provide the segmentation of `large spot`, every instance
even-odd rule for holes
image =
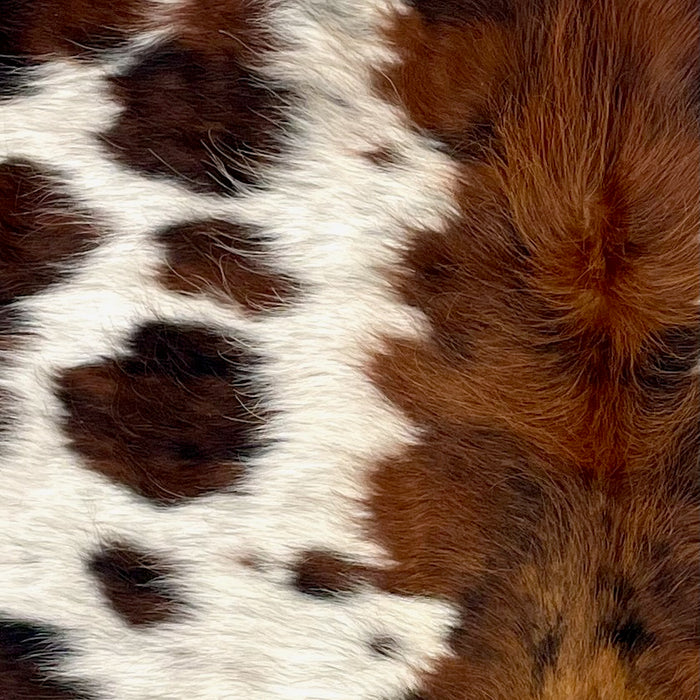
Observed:
[[[23,161],[11,161],[0,164],[0,306],[21,297],[36,293],[66,277],[81,255],[96,245],[96,233],[89,223],[86,215],[62,192],[56,180],[30,163]]]
[[[223,301],[235,300],[250,312],[265,310],[284,304],[292,294],[292,284],[289,278],[275,271],[269,263],[268,254],[254,231],[244,226],[218,220],[194,222],[173,227],[160,233],[159,240],[166,249],[166,268],[162,271],[161,278],[165,286],[173,290],[186,293],[205,293]]]
[[[57,630],[47,625],[0,616],[0,696],[5,700],[87,700],[90,696],[80,684],[74,684],[58,678],[51,672],[68,652]]]
[[[223,192],[256,182],[258,169],[279,151],[280,136],[284,128],[284,97],[276,86],[267,83],[246,65],[245,53],[232,38],[228,50],[213,51],[190,47],[176,41],[156,48],[126,73],[113,79],[114,96],[124,108],[118,122],[104,137],[112,154],[124,164],[155,176],[171,178],[198,191]]]
[[[125,543],[113,543],[103,548],[90,559],[89,568],[99,581],[103,593],[115,612],[129,624],[135,626],[144,626],[172,619],[182,607],[182,603],[176,595],[171,580],[171,566],[157,557]]]
[[[205,328],[152,323],[141,328],[130,341],[127,352],[115,358],[72,368],[62,373],[58,380],[58,394],[66,410],[63,426],[73,446],[90,467],[141,495],[163,504],[171,503],[234,486],[243,475],[245,462],[257,444],[257,431],[263,423],[263,411],[254,386],[253,357],[242,345]]]

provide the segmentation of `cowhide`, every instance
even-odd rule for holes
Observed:
[[[699,299],[700,295],[700,15],[692,0],[0,0],[0,698],[6,700],[696,700],[700,681]]]

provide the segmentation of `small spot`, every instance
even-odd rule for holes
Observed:
[[[292,295],[292,284],[289,278],[276,272],[267,263],[265,250],[260,242],[255,240],[255,233],[244,226],[224,221],[211,220],[184,224],[167,229],[159,234],[158,239],[165,246],[167,267],[161,273],[162,284],[171,290],[186,293],[204,293],[224,301],[234,300],[250,312],[267,310],[286,304]]]
[[[243,475],[245,462],[257,445],[257,431],[264,421],[262,408],[252,386],[254,358],[243,346],[204,328],[153,323],[142,327],[132,338],[124,355],[69,369],[58,378],[58,395],[66,410],[63,426],[74,448],[86,461],[88,466],[110,479],[157,503],[165,505],[235,486]]]
[[[104,595],[116,613],[129,624],[135,626],[144,626],[169,620],[182,608],[182,604],[175,595],[170,581],[171,571],[170,566],[152,555],[140,551],[126,544],[115,543],[105,547],[102,551],[94,555],[89,562],[89,570],[98,580]]]
[[[596,581],[596,590],[598,598],[603,606],[608,611],[603,620],[598,626],[596,636],[600,639],[616,648],[622,658],[630,660],[655,643],[655,635],[648,631],[638,615],[635,589],[625,577],[613,575],[610,571],[604,569],[598,573]]]
[[[213,53],[185,48],[174,42],[155,49],[127,73],[113,79],[114,97],[124,108],[116,125],[103,138],[115,157],[126,165],[152,175],[174,179],[196,191],[226,193],[239,186],[255,184],[258,169],[280,151],[280,138],[285,128],[284,107],[287,97],[272,85],[265,82],[242,64],[236,52]]]
[[[242,566],[253,571],[260,573],[264,572],[266,568],[266,563],[260,556],[253,554],[248,554],[238,558],[238,563]]]
[[[86,216],[59,189],[54,179],[26,161],[12,161],[0,164],[0,305],[9,303],[20,297],[34,294],[65,278],[70,271],[70,263],[96,245],[96,232],[86,221]]]
[[[677,402],[677,393],[687,387],[691,380],[690,373],[700,362],[700,325],[684,327],[672,327],[658,337],[637,373],[637,380],[641,389],[648,395],[651,402],[659,402],[665,399],[670,405]]]
[[[0,696],[6,700],[86,700],[90,697],[82,685],[51,677],[51,672],[69,652],[56,629],[43,624],[37,624],[22,620],[13,619],[2,616],[0,620]]]
[[[330,598],[340,594],[355,592],[363,582],[367,580],[368,572],[365,568],[331,552],[319,551],[309,551],[304,554],[294,567],[294,579],[293,584],[298,591],[307,595],[322,598]]]
[[[362,156],[375,166],[381,168],[385,168],[397,164],[400,159],[399,153],[393,148],[389,146],[380,146],[369,151],[363,153]]]
[[[606,635],[610,642],[618,651],[623,658],[628,659],[633,658],[654,644],[655,638],[653,634],[648,631],[640,620],[634,617],[630,617],[615,624],[612,629],[608,630]]]
[[[399,645],[395,638],[388,635],[375,635],[370,641],[369,645],[372,652],[380,657],[394,658],[398,655],[399,649]]]
[[[493,599],[499,589],[493,577],[490,577],[465,589],[459,597],[459,604],[460,618],[459,623],[452,631],[448,642],[457,655],[474,660],[492,661],[495,653],[493,641],[485,630],[493,620],[492,608],[494,607]]]
[[[536,685],[540,687],[548,670],[553,671],[556,667],[562,640],[560,631],[556,630],[549,630],[535,647],[534,653],[533,678]]]

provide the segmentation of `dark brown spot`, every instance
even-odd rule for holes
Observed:
[[[23,58],[49,56],[53,54],[80,56],[115,47],[121,43],[142,19],[142,11],[135,0],[113,3],[106,0],[4,0],[0,5],[3,20],[0,30],[0,53],[7,57]]]
[[[81,684],[75,684],[53,677],[51,672],[68,652],[57,630],[46,625],[32,623],[0,616],[0,696],[5,700],[88,700],[90,696]]]
[[[553,671],[556,669],[558,657],[562,642],[560,630],[549,630],[535,647],[533,655],[533,679],[537,687],[541,686],[548,671]]]
[[[501,158],[505,157],[502,144],[498,136],[494,122],[486,115],[475,114],[472,118],[471,123],[463,125],[457,131],[437,128],[431,130],[430,135],[439,141],[442,147],[441,149],[453,158],[467,162],[471,160],[485,159],[498,154]]]
[[[266,83],[243,64],[239,51],[206,52],[187,48],[175,42],[156,48],[127,73],[113,80],[115,98],[125,107],[118,122],[104,137],[113,155],[127,165],[153,175],[175,179],[195,190],[209,192],[227,192],[242,184],[251,184],[256,181],[258,167],[270,161],[270,156],[278,152],[285,121],[283,105],[286,99],[275,86]]]
[[[64,427],[74,449],[85,458],[89,466],[112,480],[164,505],[236,485],[243,473],[243,464],[257,444],[256,433],[265,419],[251,383],[253,358],[242,346],[203,328],[150,323],[142,328],[130,341],[127,353],[116,358],[67,370],[58,378],[58,394],[66,409]]]
[[[162,283],[171,290],[187,293],[205,293],[224,301],[234,300],[251,312],[270,309],[288,302],[292,294],[292,284],[289,278],[274,271],[269,264],[269,257],[260,240],[256,240],[256,233],[243,226],[220,220],[194,222],[173,227],[162,232],[159,236],[160,242],[165,246],[167,267],[161,274]]]
[[[675,402],[679,400],[678,392],[686,388],[693,379],[689,373],[700,363],[700,325],[685,327],[674,327],[666,330],[650,343],[651,348],[638,367],[636,379],[641,389],[649,398],[650,403],[662,401],[666,398]]]
[[[368,575],[366,568],[331,552],[319,551],[309,551],[304,554],[295,565],[293,584],[297,590],[307,595],[323,598],[328,598],[341,594],[354,592],[367,579]]]
[[[395,658],[399,651],[399,644],[393,636],[383,635],[376,635],[370,640],[369,645],[372,652],[379,656],[390,658]]]
[[[172,572],[169,565],[158,558],[123,543],[112,543],[92,557],[89,563],[89,569],[98,580],[104,595],[116,613],[129,624],[135,626],[144,626],[172,619],[183,606],[175,594],[170,579]]]
[[[36,293],[66,277],[78,256],[96,245],[96,233],[86,220],[86,215],[63,194],[55,180],[28,162],[12,161],[0,164],[0,305],[8,303],[20,297]]]

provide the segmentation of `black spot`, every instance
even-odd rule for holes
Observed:
[[[621,656],[625,658],[632,658],[651,646],[655,640],[654,635],[646,630],[642,622],[638,619],[631,617],[613,628],[609,634],[610,641],[614,647],[616,647]]]
[[[193,332],[183,333],[182,328],[160,324],[149,324],[141,329],[131,342],[132,354],[137,359],[128,359],[123,362],[123,368],[129,374],[146,375],[156,372],[176,378],[188,377],[225,379],[231,370],[231,360],[212,347],[211,336],[202,332]]]
[[[83,685],[51,677],[50,669],[55,668],[69,651],[57,630],[47,625],[41,625],[22,620],[0,617],[0,696],[5,700],[87,700],[90,696]]]
[[[21,55],[19,35],[24,24],[24,2],[16,0],[1,0],[0,5],[0,97],[13,97],[19,92],[23,77],[30,62],[27,57]]]
[[[89,563],[89,570],[99,581],[104,595],[114,610],[130,625],[142,626],[164,621],[173,617],[183,606],[175,594],[171,581],[171,567],[154,556],[122,543],[116,543],[108,546],[92,557]]]
[[[608,611],[598,626],[596,637],[616,648],[622,658],[629,660],[654,644],[655,638],[653,634],[646,629],[637,612],[636,595],[635,589],[625,577],[612,574],[608,569],[602,569],[598,574],[596,580],[596,587],[597,595],[604,609]]]

